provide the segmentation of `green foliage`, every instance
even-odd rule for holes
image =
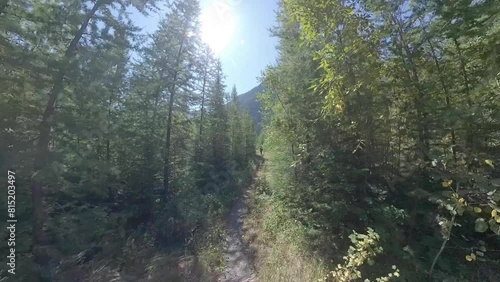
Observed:
[[[347,256],[343,257],[344,261],[344,265],[338,264],[335,270],[330,272],[324,279],[320,279],[320,281],[354,281],[362,278],[362,274],[359,268],[366,263],[371,266],[375,264],[374,258],[379,254],[383,252],[383,248],[378,246],[378,242],[380,239],[379,235],[372,229],[368,228],[367,234],[359,234],[355,232],[349,236],[353,245],[349,247]],[[392,266],[393,272],[386,276],[375,278],[374,281],[388,281],[392,278],[396,278],[400,276],[398,268],[396,266]],[[372,281],[370,279],[363,280],[366,282]]]
[[[199,1],[169,1],[169,7],[162,15],[156,31],[150,35],[143,33],[130,18],[130,11],[134,9],[146,16],[159,8],[155,0],[127,1],[45,1],[23,0],[0,3],[0,78],[2,85],[0,92],[0,167],[3,171],[16,170],[16,195],[33,195],[32,199],[18,196],[16,214],[19,224],[16,250],[20,263],[33,256],[40,269],[34,269],[40,278],[51,281],[61,280],[73,270],[84,269],[90,271],[96,262],[110,260],[114,263],[136,264],[132,254],[139,252],[137,259],[149,256],[152,248],[178,248],[227,210],[238,190],[251,173],[255,152],[255,131],[250,117],[235,105],[228,115],[223,69],[199,38]],[[199,108],[203,104],[206,117],[201,118]],[[73,280],[88,277],[81,272]],[[36,222],[36,229],[32,230],[31,220]],[[239,118],[235,124],[228,116]]]
[[[224,242],[226,234],[222,224],[218,223],[213,225],[210,230],[202,239],[198,240],[198,255],[200,262],[203,266],[210,273],[214,273],[223,272],[225,265],[225,261],[223,253],[223,247],[222,242]]]
[[[283,206],[283,213],[305,230],[304,235],[310,252],[326,260],[338,258],[338,246],[351,231],[373,226],[380,235],[380,243],[386,251],[379,255],[383,261],[398,262],[403,277],[411,281],[419,281],[447,274],[460,279],[478,271],[480,265],[466,261],[496,264],[497,256],[487,251],[482,257],[475,252],[480,239],[490,248],[498,248],[498,163],[500,143],[498,114],[499,110],[498,64],[491,64],[499,58],[495,46],[499,44],[500,9],[493,1],[329,1],[282,0],[280,4],[277,27],[271,31],[280,40],[278,64],[268,68],[263,77],[266,92],[260,98],[265,108],[265,148],[272,148],[274,172],[280,175],[269,194]]]

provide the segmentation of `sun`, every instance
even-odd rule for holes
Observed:
[[[228,46],[232,39],[234,32],[235,32],[236,22],[234,14],[231,10],[225,10],[222,12],[213,5],[205,8],[201,15],[201,35],[204,42],[209,45],[213,52],[218,55]]]

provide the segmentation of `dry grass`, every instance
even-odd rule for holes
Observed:
[[[150,257],[142,257],[136,262],[119,267],[115,261],[109,260],[92,261],[84,265],[72,269],[58,275],[57,281],[84,281],[101,282],[124,281],[142,281],[161,282],[170,281],[174,282],[179,281],[210,281],[201,279],[200,278],[201,271],[197,267],[196,259],[193,257],[186,257],[175,254],[162,254],[158,253]]]
[[[172,253],[163,253],[159,252],[152,247],[137,248],[136,252],[120,259],[92,260],[82,265],[74,264],[65,266],[68,270],[59,272],[53,281],[95,282],[134,281],[171,282],[204,282],[215,281],[215,276],[211,270],[206,268],[207,262],[200,262],[199,258],[182,252]]]

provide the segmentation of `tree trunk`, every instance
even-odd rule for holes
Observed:
[[[202,95],[201,112],[200,119],[200,126],[199,131],[200,139],[200,145],[202,144],[203,140],[203,125],[204,111],[205,97],[205,93],[207,74],[208,71],[205,67],[204,78],[203,77]]]
[[[175,94],[175,86],[176,85],[172,86],[169,104],[167,123],[167,128],[165,144],[165,148],[164,171],[164,194],[167,199],[170,193],[169,191],[170,173],[170,158],[171,136],[171,132],[172,122],[173,110]]]
[[[435,51],[434,47],[430,39],[428,37],[427,41],[431,49],[431,53],[437,69],[440,83],[445,94],[445,101],[448,109],[452,108],[451,107],[451,105],[450,94],[448,88],[442,75],[443,71],[440,64],[436,54]],[[457,158],[456,155],[456,135],[453,126],[450,126],[451,135],[452,139],[452,149],[455,162]]]
[[[110,133],[111,121],[112,111],[111,109],[113,101],[113,95],[111,94],[109,99],[108,108],[108,119],[106,137],[106,162],[109,167],[110,163],[111,155],[110,140]]]
[[[68,67],[70,59],[74,58],[77,45],[88,25],[91,19],[95,14],[104,1],[101,0],[97,1],[92,9],[86,17],[81,26],[70,43],[65,52],[63,60],[60,62],[59,69],[54,79],[54,83],[50,92],[48,101],[39,126],[39,137],[34,160],[33,173],[31,181],[32,199],[32,211],[34,222],[33,238],[35,247],[42,246],[48,242],[43,229],[46,217],[44,209],[43,196],[43,185],[37,175],[40,171],[50,160],[48,159],[51,127],[52,119],[58,97],[63,90],[64,86],[64,77]],[[46,263],[39,258],[35,251],[35,261],[42,265]]]
[[[183,50],[185,38],[183,36],[176,59],[175,69],[173,78],[172,83],[170,87],[170,95],[168,112],[166,137],[165,144],[164,170],[164,180],[163,182],[165,199],[169,199],[170,193],[169,189],[170,187],[170,159],[171,137],[171,133],[173,112],[174,100],[176,96],[176,87],[179,68],[181,61],[181,55]]]
[[[466,64],[463,57],[462,50],[458,41],[456,37],[453,37],[453,41],[458,54],[460,65],[460,70],[463,77],[463,82],[465,89],[466,100],[469,108],[473,107],[472,106],[472,102],[470,92],[469,82],[469,78],[466,69]],[[467,124],[466,123],[467,130],[466,137],[467,147],[473,150],[474,148],[474,126],[472,120],[469,115],[466,120]]]
[[[152,120],[153,121],[149,122],[149,110],[146,114],[148,121],[146,124],[152,124],[149,128],[149,135],[154,137],[155,132],[158,128],[157,120],[158,114],[158,105],[160,98],[161,93],[164,89],[165,85],[160,85],[155,89],[154,96],[155,99],[154,102]],[[155,138],[151,138],[146,142],[146,146],[145,157],[146,161],[149,165],[153,163],[153,151],[152,153],[153,148],[157,146]],[[164,77],[164,72],[160,70],[159,72],[159,76],[163,81]],[[151,175],[150,177],[151,179],[155,176]],[[149,168],[148,171],[152,171]]]
[[[425,93],[421,85],[417,67],[413,59],[413,53],[410,49],[404,35],[403,24],[399,18],[391,14],[392,20],[395,25],[398,29],[398,36],[400,40],[400,45],[403,64],[409,68],[405,68],[405,73],[409,82],[414,84],[417,94],[414,98],[414,102],[417,114],[418,140],[418,146],[423,160],[430,161],[430,154],[429,156],[430,147],[429,138],[430,140],[428,125],[428,113],[425,106]]]

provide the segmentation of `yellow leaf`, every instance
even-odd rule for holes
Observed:
[[[464,198],[460,198],[459,201],[459,203],[463,205],[463,206],[467,206],[467,203]]]
[[[493,168],[494,168],[494,162],[491,160],[485,160],[485,163]]]
[[[446,188],[450,187],[453,182],[453,180],[444,180],[446,181],[442,182],[442,186],[445,188]]]
[[[496,215],[498,216],[495,216],[495,221],[498,223],[500,223],[500,215]]]
[[[465,257],[468,262],[469,260],[469,262],[473,260],[471,256],[470,255],[466,255]]]
[[[474,207],[474,212],[477,213],[481,213],[482,211],[483,210],[479,207]]]
[[[470,255],[472,259],[472,260],[476,260],[476,255],[474,253],[470,253],[472,254]]]
[[[494,219],[497,215],[498,214],[496,210],[494,210],[496,209],[492,210],[491,215]]]

